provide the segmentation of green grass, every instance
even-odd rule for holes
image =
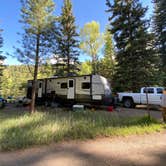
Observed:
[[[48,144],[65,140],[82,139],[86,139],[98,137],[103,136],[121,136],[135,134],[140,134],[163,130],[164,125],[160,123],[153,119],[149,120],[147,117],[131,118],[123,118],[116,115],[118,114],[111,114],[107,112],[90,112],[92,111],[76,112],[61,111],[57,112],[38,112],[32,115],[25,112],[10,112],[0,111],[0,151],[9,150],[13,150],[17,149],[26,148],[33,145],[39,145]]]

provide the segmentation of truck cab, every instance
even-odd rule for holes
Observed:
[[[118,97],[120,102],[122,102],[124,107],[128,108],[132,108],[133,107],[137,104],[147,104],[147,96],[148,98],[148,104],[155,105],[160,105],[161,103],[161,96],[163,92],[164,88],[165,87],[142,87],[140,91],[140,93],[127,93],[129,92],[118,93]]]
[[[148,94],[148,100],[149,104],[156,105],[160,105],[161,101],[161,96],[163,92],[164,88],[162,87],[144,87],[142,88],[141,89],[141,103],[139,104],[147,104],[147,100],[146,93]]]

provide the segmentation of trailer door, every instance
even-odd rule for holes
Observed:
[[[40,81],[38,87],[39,85],[38,90],[38,96],[36,97],[41,98],[42,98],[42,81]]]
[[[74,99],[75,97],[75,92],[74,83],[74,79],[69,79],[68,82],[68,90],[67,99]]]

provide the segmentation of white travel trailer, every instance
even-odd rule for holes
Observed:
[[[37,82],[36,97],[36,101],[44,103],[45,102],[55,102],[63,104],[64,103],[85,103],[106,104],[111,104],[112,100],[111,93],[110,85],[107,79],[99,75],[84,75],[82,76],[61,77],[55,77],[43,79],[39,79]],[[30,80],[28,82],[27,97],[31,99],[32,82],[34,81]]]

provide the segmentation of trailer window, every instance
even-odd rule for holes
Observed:
[[[42,88],[42,83],[39,83],[39,88]]]
[[[90,83],[89,82],[86,82],[82,83],[82,89],[90,89]]]
[[[67,83],[61,83],[61,89],[67,89]]]

